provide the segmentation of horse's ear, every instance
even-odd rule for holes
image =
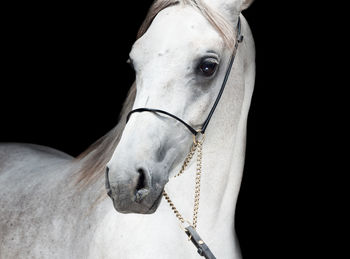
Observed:
[[[241,5],[241,10],[244,10],[248,8],[254,1],[255,0],[243,0],[242,7]]]
[[[217,10],[230,15],[234,14],[238,14],[243,10],[247,9],[254,1],[255,0],[205,0],[205,2],[211,6],[215,7]]]

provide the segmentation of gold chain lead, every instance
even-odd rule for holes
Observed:
[[[185,159],[185,160],[183,164],[181,169],[178,174],[175,175],[174,178],[178,177],[184,173],[184,172],[191,160],[196,151],[197,147],[197,143],[195,142],[194,142],[189,153]]]
[[[198,142],[197,145],[197,152],[198,150],[197,157],[197,166],[196,171],[195,190],[194,204],[193,215],[193,221],[192,225],[196,230],[198,219],[198,214],[200,198],[201,177],[202,165],[202,142]]]
[[[201,182],[202,164],[202,145],[204,141],[204,135],[203,135],[201,140],[196,140],[198,139],[194,138],[194,142],[189,153],[185,159],[185,160],[179,173],[174,176],[174,178],[178,177],[183,174],[189,163],[193,157],[197,150],[197,165],[196,169],[195,188],[194,206],[193,211],[193,219],[192,226],[195,230],[196,229],[198,221],[198,215],[200,199],[200,186]],[[163,194],[163,195],[173,211],[175,215],[183,225],[184,221],[185,222],[184,218],[182,216],[175,206],[174,204],[164,189]]]

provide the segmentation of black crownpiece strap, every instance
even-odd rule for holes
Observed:
[[[192,127],[181,119],[174,115],[165,111],[157,109],[147,108],[142,108],[134,109],[128,113],[126,121],[127,123],[131,115],[132,114],[136,112],[143,112],[148,111],[146,112],[162,113],[167,115],[177,120],[187,127],[193,135],[197,135],[198,132],[204,134],[207,127],[216,108],[221,98],[222,94],[224,90],[229,77],[232,66],[234,62],[238,47],[238,44],[243,41],[243,36],[241,33],[241,21],[239,16],[237,26],[237,32],[235,44],[233,52],[231,56],[227,70],[221,87],[217,97],[211,110],[210,111],[208,116],[206,120],[205,120],[201,129],[197,131]]]
[[[234,62],[238,47],[238,44],[243,41],[243,36],[241,33],[241,25],[240,16],[238,19],[237,28],[237,32],[235,44],[233,52],[231,56],[227,70],[221,87],[217,97],[213,106],[207,118],[203,124],[201,131],[202,134],[204,134],[207,127],[216,108],[221,98],[223,92],[225,88],[227,82]]]

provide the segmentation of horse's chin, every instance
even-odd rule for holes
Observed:
[[[163,190],[158,197],[153,201],[153,203],[145,201],[145,202],[138,203],[134,202],[132,204],[125,206],[125,204],[121,206],[120,202],[118,202],[114,199],[112,199],[114,208],[120,213],[127,214],[132,214],[130,213],[139,214],[153,214],[158,208],[160,204],[162,196]]]

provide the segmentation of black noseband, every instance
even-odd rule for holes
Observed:
[[[204,134],[206,129],[213,114],[219,102],[225,87],[231,71],[237,51],[238,47],[238,44],[243,41],[243,36],[241,33],[241,22],[239,17],[238,19],[237,28],[237,32],[234,49],[229,62],[223,82],[217,97],[209,114],[207,118],[204,122],[201,129],[200,130],[196,130],[188,124],[181,119],[174,115],[165,111],[157,109],[145,108],[141,108],[135,109],[129,112],[126,119],[127,123],[132,113],[137,112],[149,112],[160,113],[165,114],[179,121],[180,122],[189,129],[192,134],[195,135],[200,132],[200,133]]]
[[[192,134],[196,135],[197,133],[198,132],[194,129],[188,124],[181,119],[174,115],[165,111],[157,109],[141,108],[133,110],[128,114],[127,118],[127,122],[132,113],[137,112],[142,112],[146,111],[150,112],[161,113],[165,114],[179,121],[180,122],[190,130]]]

